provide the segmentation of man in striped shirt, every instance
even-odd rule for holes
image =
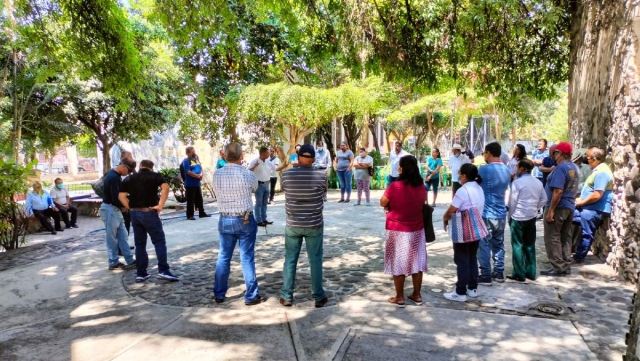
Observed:
[[[310,145],[303,145],[298,152],[298,165],[283,173],[281,184],[285,194],[285,205],[287,218],[285,230],[285,258],[283,270],[283,284],[281,291],[280,303],[284,306],[288,307],[292,306],[293,295],[297,263],[303,239],[305,241],[310,268],[312,295],[315,301],[315,307],[319,308],[324,306],[328,300],[322,285],[323,235],[323,198],[326,191],[326,171],[313,168],[315,157],[315,149]]]
[[[217,303],[224,302],[228,286],[228,280],[230,272],[230,263],[236,243],[238,243],[246,289],[244,296],[245,305],[250,306],[259,304],[267,300],[259,292],[255,268],[255,247],[257,231],[257,224],[253,214],[252,194],[258,187],[258,180],[253,172],[246,169],[242,166],[243,155],[241,146],[235,143],[231,143],[226,146],[225,151],[227,164],[215,172],[213,178],[213,185],[217,198],[220,215],[218,226],[220,246],[216,268],[213,292]]]

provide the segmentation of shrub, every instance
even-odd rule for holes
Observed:
[[[25,213],[24,207],[16,202],[16,195],[26,194],[29,188],[28,181],[36,162],[32,162],[25,166],[20,165],[0,159],[0,246],[7,250],[17,249],[20,245],[24,243],[27,232],[29,220]]]

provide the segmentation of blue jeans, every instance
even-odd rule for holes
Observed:
[[[479,241],[478,259],[480,266],[480,274],[482,278],[490,277],[493,275],[504,273],[504,259],[505,255],[504,242],[504,232],[506,223],[506,219],[491,219],[483,218],[489,232],[489,236]],[[494,262],[493,273],[491,267],[491,257],[492,253]]]
[[[146,276],[149,261],[146,249],[147,241],[147,235],[149,235],[154,246],[157,260],[159,273],[170,270],[167,260],[167,250],[165,236],[160,218],[157,212],[153,211],[149,212],[130,211],[132,225],[134,234],[135,250],[137,262],[137,276]]]
[[[323,227],[315,228],[300,228],[285,226],[285,257],[283,269],[283,285],[281,289],[281,295],[284,300],[292,300],[295,287],[295,281],[298,258],[300,253],[303,239],[306,243],[307,253],[310,269],[312,296],[315,301],[321,301],[325,296],[322,284],[323,239]]]
[[[260,223],[267,220],[267,203],[268,205],[270,191],[269,190],[269,182],[263,184],[259,184],[257,189],[255,195],[256,202],[254,207],[254,211],[256,222]]]
[[[103,203],[100,207],[99,211],[101,220],[105,223],[106,242],[106,246],[108,254],[108,262],[109,266],[116,266],[119,262],[118,249],[124,257],[127,264],[131,264],[134,260],[128,242],[128,235],[124,223],[124,219],[121,210],[115,206]]]
[[[347,199],[351,198],[350,197],[351,192],[352,188],[352,170],[346,171],[348,170],[344,170],[342,171],[338,170],[337,173],[338,178],[339,182],[341,195],[341,199],[344,199],[345,190],[347,194]]]
[[[228,280],[230,272],[230,263],[236,243],[239,245],[240,257],[246,289],[244,297],[245,302],[250,302],[259,297],[258,283],[256,278],[255,263],[254,255],[257,231],[257,225],[254,217],[250,216],[249,224],[244,224],[242,216],[225,216],[221,215],[219,219],[218,228],[220,239],[220,249],[216,266],[216,270],[213,291],[216,298],[220,299],[224,299],[228,288]]]
[[[577,209],[574,213],[574,222],[579,222],[582,228],[581,239],[578,245],[575,253],[573,257],[577,262],[582,262],[587,255],[589,251],[597,229],[602,222],[602,212],[593,210],[583,209],[579,211]]]

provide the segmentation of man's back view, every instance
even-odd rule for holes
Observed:
[[[310,145],[303,145],[298,152],[298,165],[284,172],[282,176],[282,185],[285,195],[285,202],[287,218],[285,230],[285,259],[283,273],[283,284],[281,291],[280,303],[284,306],[288,307],[292,306],[293,294],[295,287],[295,278],[298,259],[303,239],[306,243],[307,254],[309,260],[312,294],[315,301],[315,307],[323,307],[328,301],[322,286],[323,232],[323,199],[326,189],[326,174],[324,170],[316,169],[312,167],[315,157],[315,149]]]

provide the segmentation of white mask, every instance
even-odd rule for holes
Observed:
[[[324,151],[323,150],[323,147],[317,147],[317,151],[320,152]]]
[[[454,157],[458,158],[460,155],[461,154],[454,154]]]

